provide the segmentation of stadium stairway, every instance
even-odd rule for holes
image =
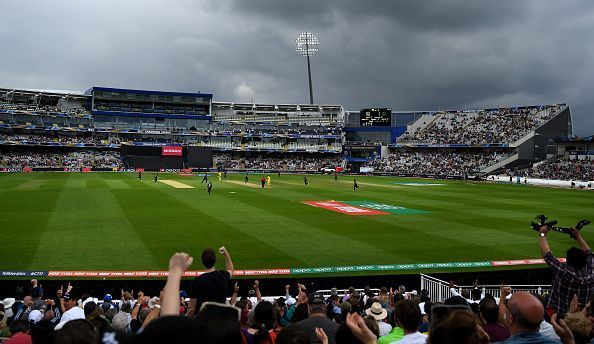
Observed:
[[[422,116],[418,118],[418,119],[408,126],[406,132],[412,135],[425,129],[439,117],[442,115],[424,114]]]
[[[517,153],[513,155],[494,164],[485,167],[480,170],[481,173],[483,173],[487,174],[502,168],[519,160],[519,154]]]
[[[535,131],[533,130],[516,141],[510,144],[509,146],[514,148],[518,147],[522,144],[531,139],[535,136]]]

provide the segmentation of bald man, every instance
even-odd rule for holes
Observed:
[[[540,324],[544,317],[545,312],[543,304],[534,296],[526,292],[515,292],[507,302],[506,321],[512,335],[509,339],[504,342],[506,344],[525,344],[529,343],[558,344],[563,342],[554,340],[544,336],[539,332]],[[504,302],[503,298],[500,302]]]

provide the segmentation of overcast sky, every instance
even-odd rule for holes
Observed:
[[[396,110],[462,109],[566,102],[572,107],[575,134],[594,135],[594,6],[591,1],[507,0],[480,1],[370,0],[211,0],[149,0],[53,1],[1,0],[0,5],[0,87],[83,90],[96,86],[213,93],[215,101],[274,103],[309,103],[306,59],[295,52],[295,37],[306,30],[317,35],[321,51],[311,58],[314,101],[321,104],[339,104],[350,110],[372,107],[390,107]]]

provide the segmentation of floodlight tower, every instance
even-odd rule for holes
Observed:
[[[319,42],[317,38],[313,34],[308,32],[304,32],[299,35],[296,39],[296,51],[301,55],[307,57],[307,61],[309,84],[310,104],[313,104],[313,96],[311,75],[310,60],[310,56],[314,55],[318,50]]]

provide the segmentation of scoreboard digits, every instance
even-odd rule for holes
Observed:
[[[360,126],[391,126],[391,115],[392,111],[391,108],[374,108],[370,109],[362,109],[360,113]]]

